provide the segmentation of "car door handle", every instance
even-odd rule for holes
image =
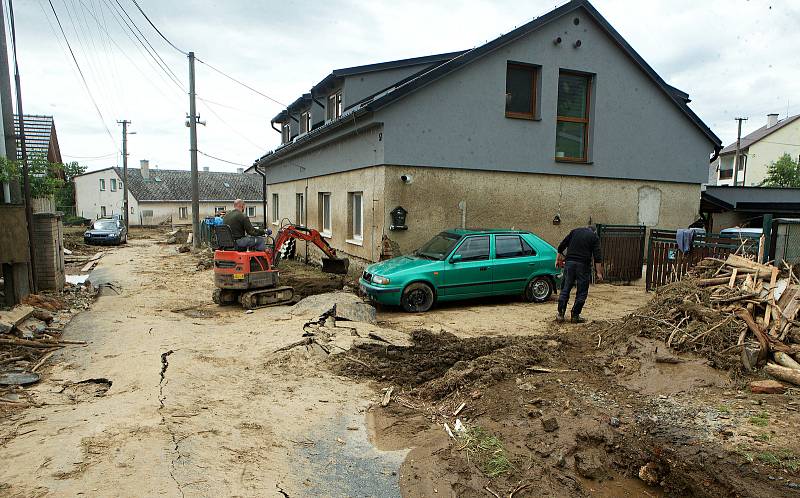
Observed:
[[[538,263],[534,262],[530,262],[529,261],[528,266],[534,266]]]
[[[479,271],[486,271],[490,268],[488,267],[481,267],[480,266]]]

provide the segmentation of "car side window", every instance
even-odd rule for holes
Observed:
[[[497,235],[495,241],[495,254],[497,259],[521,257],[534,255],[536,253],[527,242],[519,236],[515,235]]]
[[[489,259],[489,236],[468,237],[456,251],[453,255],[462,255],[462,261],[476,261]]]

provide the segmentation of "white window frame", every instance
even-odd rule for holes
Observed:
[[[306,221],[305,220],[305,204],[304,193],[296,193],[296,217],[295,224],[305,225]]]
[[[320,192],[319,197],[319,202],[321,235],[328,237],[332,237],[332,196],[330,192]],[[326,198],[327,200],[327,207],[326,204]]]
[[[349,200],[350,218],[350,238],[346,241],[352,244],[361,245],[363,244],[364,232],[364,222],[363,195],[363,191],[358,191],[348,193]]]
[[[179,208],[179,219],[188,219],[188,207],[184,206],[180,207]]]
[[[101,191],[105,191],[106,189],[106,183],[104,178],[100,178],[99,181],[99,190]]]
[[[116,192],[117,190],[117,180],[113,178],[111,178],[110,181],[110,191],[112,192]]]
[[[100,206],[100,214],[101,218],[102,218],[106,217],[107,213],[106,212],[106,207],[104,206]]]
[[[255,217],[256,215],[256,207],[254,206],[247,206],[247,216],[250,217]]]
[[[221,212],[226,211],[226,206],[215,206],[214,208],[214,212],[215,216],[219,214]]]
[[[282,125],[282,142],[285,144],[290,142],[291,140],[291,122],[287,122]]]
[[[311,117],[311,110],[301,113],[300,118],[300,123],[301,133],[306,133],[310,131],[312,126]]]
[[[272,208],[271,206],[272,224],[274,225],[278,225],[280,221],[279,198],[279,193],[273,193],[271,199],[272,197]]]

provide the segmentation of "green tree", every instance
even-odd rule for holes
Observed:
[[[773,162],[768,166],[767,175],[761,186],[774,187],[800,187],[800,170],[798,166],[798,162],[794,161],[789,154],[783,154],[778,160]]]
[[[77,162],[72,162],[61,165],[65,178],[64,184],[59,188],[55,192],[56,205],[59,207],[71,207],[75,205],[74,190],[74,184],[73,179],[77,176],[83,174],[87,168]]]

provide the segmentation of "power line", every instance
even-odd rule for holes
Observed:
[[[188,56],[187,52],[179,48],[174,44],[159,30],[145,13],[140,6],[136,0],[132,0],[132,1],[142,15],[156,32],[171,46],[176,50],[186,56]]]
[[[197,152],[202,155],[209,158],[222,162],[238,166],[242,166],[243,167],[248,168],[253,165],[251,164],[244,164],[231,161],[214,156],[203,152],[199,150]]]
[[[106,124],[105,120],[95,99],[91,92],[83,72],[66,35],[63,26],[53,5],[52,0],[47,0],[52,10],[60,30],[79,73],[84,86],[97,113],[108,135],[117,150],[118,148],[116,142]]]
[[[214,71],[236,83],[269,100],[281,106],[285,107],[287,105],[241,81],[229,75],[223,71],[196,57],[195,60],[205,65]],[[137,0],[131,0],[142,15],[158,34],[165,41],[176,50],[184,55],[189,56],[187,52],[179,48],[171,41],[159,30],[142,9]]]
[[[140,34],[142,39],[152,51],[161,63],[159,67],[163,66],[168,72],[170,77],[184,92],[186,91],[182,83],[178,77],[160,55],[148,40],[135,22],[130,16],[122,5],[119,0],[114,0],[131,23],[136,29],[136,31]]]
[[[269,100],[283,107],[287,107],[287,105],[279,101],[274,98],[267,95],[247,84],[227,74],[221,70],[198,58],[195,60],[205,65],[214,71],[236,83]]]
[[[99,159],[108,158],[112,156],[116,156],[119,152],[115,152],[111,153],[99,156],[77,156],[65,154],[61,154],[65,157],[76,159],[81,159],[85,160],[92,159]]]

